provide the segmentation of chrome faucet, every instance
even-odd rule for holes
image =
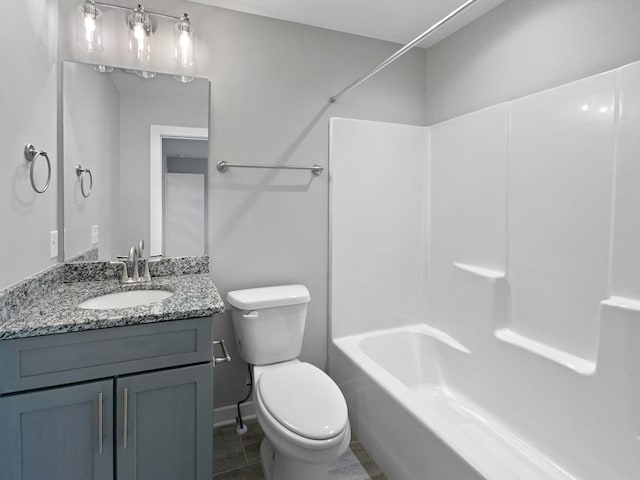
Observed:
[[[127,257],[121,256],[116,257],[119,259],[127,260],[133,264],[133,273],[131,277],[128,276],[126,261],[117,261],[109,262],[113,265],[123,265],[123,272],[120,278],[120,282],[124,284],[127,283],[134,283],[147,282],[151,280],[151,277],[149,271],[149,260],[144,260],[143,253],[145,245],[143,240],[139,240],[138,244],[130,247],[129,253]],[[139,273],[139,261],[141,259],[145,262],[144,267],[144,272],[141,277]]]
[[[138,264],[138,259],[139,255],[138,251],[138,247],[132,246],[129,251],[128,260],[133,263],[133,275],[131,278],[131,282],[139,282],[140,280]]]
[[[110,264],[113,265],[118,265],[122,266],[122,273],[120,279],[120,283],[124,284],[129,283],[131,283],[131,280],[128,275],[126,262],[122,261],[111,261]]]
[[[139,240],[138,245],[138,257],[144,261],[144,272],[142,277],[140,281],[147,282],[151,280],[149,269],[149,264],[150,260],[148,257],[145,261],[143,254],[145,244],[143,240]]]

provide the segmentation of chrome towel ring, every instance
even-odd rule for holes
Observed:
[[[93,183],[93,179],[91,170],[87,168],[87,169],[83,168],[80,164],[76,164],[76,173],[79,179],[80,184],[81,192],[84,198],[88,198],[91,195]],[[89,185],[88,190],[85,190],[85,181],[84,183],[85,174],[88,174],[89,180]]]
[[[47,152],[42,150],[38,151],[32,144],[27,144],[24,149],[24,154],[27,161],[31,162],[30,173],[30,180],[32,187],[37,193],[41,194],[47,191],[50,184],[52,172],[51,163],[49,158]],[[42,189],[39,189],[36,184],[34,176],[34,167],[36,162],[39,157],[44,157],[47,163],[47,168],[48,170],[46,183]]]

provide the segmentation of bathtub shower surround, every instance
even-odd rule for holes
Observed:
[[[637,206],[640,202],[640,63],[635,64],[424,128],[333,118],[331,129],[331,319],[330,372],[346,394],[354,431],[390,478],[626,480],[640,477],[640,378],[634,371],[640,363],[640,219]],[[385,285],[384,295],[378,293],[381,278]]]

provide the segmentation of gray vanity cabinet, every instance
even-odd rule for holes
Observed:
[[[15,395],[0,398],[0,479],[38,480],[113,480],[113,380],[108,380]]]
[[[194,480],[211,478],[212,434],[212,374],[210,364],[123,377],[116,380],[118,420],[117,425],[117,480]]]
[[[213,393],[212,380],[212,322],[210,317],[0,341],[0,480],[168,480],[210,480],[212,476]]]

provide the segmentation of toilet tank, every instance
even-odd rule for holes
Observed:
[[[232,317],[236,340],[240,356],[248,363],[256,365],[263,365],[291,360],[299,356],[301,351],[308,303],[310,299],[309,290],[303,285],[285,285],[232,291],[227,294],[227,302],[232,306]]]

